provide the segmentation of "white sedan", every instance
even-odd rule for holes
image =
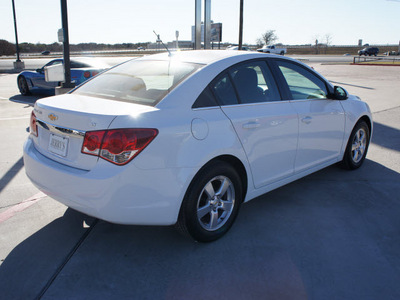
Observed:
[[[82,85],[69,94],[42,99],[36,102],[30,121],[30,135],[24,146],[24,161],[27,174],[34,184],[46,194],[72,208],[92,216],[115,223],[149,225],[176,225],[184,233],[201,242],[217,240],[231,228],[242,203],[337,162],[349,169],[359,168],[365,159],[372,132],[372,118],[368,105],[355,96],[348,95],[344,88],[333,86],[319,74],[305,65],[293,59],[257,53],[230,51],[210,51],[202,50],[159,54],[132,60],[111,69]]]

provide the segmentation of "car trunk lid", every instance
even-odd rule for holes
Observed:
[[[97,164],[98,157],[81,153],[84,136],[87,131],[91,131],[104,130],[109,128],[113,120],[118,116],[136,114],[154,109],[154,108],[136,104],[115,101],[80,95],[68,94],[59,96],[42,99],[36,102],[34,109],[38,127],[38,136],[33,138],[36,149],[43,155],[51,159],[68,166],[85,170],[90,170]]]

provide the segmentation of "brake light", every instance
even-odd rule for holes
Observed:
[[[83,75],[85,78],[89,78],[91,75],[92,74],[88,71],[85,71]]]
[[[86,132],[82,148],[82,152],[88,154],[98,156],[101,145],[104,135],[105,131],[93,131],[91,132]]]
[[[158,135],[158,129],[111,129],[113,130],[95,131],[86,132],[81,152],[87,154],[98,156],[108,161],[118,165],[123,165],[128,163],[135,157]]]
[[[30,123],[30,133],[37,137],[38,136],[38,132],[37,121],[36,117],[33,111],[31,112]]]
[[[100,73],[97,71],[92,71],[92,76],[95,76]]]

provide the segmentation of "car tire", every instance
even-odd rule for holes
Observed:
[[[240,206],[243,200],[242,184],[238,172],[228,163],[221,161],[214,161],[202,168],[192,181],[184,197],[176,226],[179,231],[185,235],[190,237],[199,242],[210,242],[219,239],[230,229],[238,214]]]
[[[20,76],[19,78],[18,76],[18,87],[21,94],[25,96],[30,94],[29,86],[28,85],[26,80],[24,76]]]
[[[282,52],[281,50],[280,55],[284,55],[285,54],[283,50]]]
[[[340,164],[342,168],[350,170],[354,170],[359,168],[363,163],[365,159],[368,149],[370,138],[370,130],[366,122],[361,120],[357,123],[352,132],[349,138],[343,159]]]

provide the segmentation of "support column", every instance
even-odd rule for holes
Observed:
[[[195,0],[195,47],[194,47],[196,50],[201,49],[201,1],[203,0]]]
[[[204,19],[204,49],[211,49],[211,0],[205,0]]]

